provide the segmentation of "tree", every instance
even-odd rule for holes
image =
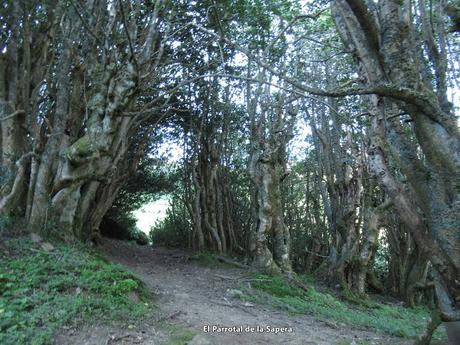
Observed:
[[[444,24],[442,3],[437,4],[438,13],[427,14],[425,1],[418,2],[416,14],[412,12],[411,1],[380,1],[374,7],[362,1],[340,1],[333,2],[332,11],[337,27],[345,43],[353,53],[358,67],[361,93],[365,93],[372,122],[371,146],[369,151],[370,165],[381,185],[394,204],[394,208],[412,236],[423,256],[428,258],[438,274],[437,285],[438,301],[445,320],[460,320],[459,310],[460,282],[460,238],[459,234],[460,214],[460,194],[458,189],[460,178],[460,136],[451,104],[447,101],[447,58],[446,45],[447,39]],[[406,180],[405,185],[399,181],[389,167],[389,160],[396,161]],[[410,129],[406,129],[403,122],[406,117],[411,123]]]
[[[0,193],[0,213],[23,215],[30,230],[37,232],[47,232],[52,226],[65,238],[88,239],[97,228],[127,176],[128,154],[133,138],[141,123],[161,112],[151,108],[166,99],[160,90],[156,96],[151,96],[152,86],[159,82],[165,59],[164,54],[167,32],[162,13],[164,7],[162,1],[146,4],[123,1],[108,2],[91,0],[81,3],[54,1],[39,2],[31,1],[8,1],[2,8],[2,25],[8,34],[2,42],[0,64],[1,82],[0,86],[1,116],[1,168],[5,180]],[[150,104],[148,109],[140,97],[143,90],[149,94]]]
[[[199,249],[244,253],[254,266],[273,272],[326,272],[330,284],[365,296],[367,286],[379,291],[385,288],[403,297],[410,304],[417,304],[436,287],[444,320],[459,320],[460,277],[460,136],[453,106],[448,99],[448,90],[459,78],[455,56],[459,41],[456,35],[458,5],[441,1],[392,1],[334,0],[330,7],[322,2],[308,3],[304,15],[299,1],[170,1],[138,2],[129,0],[43,1],[7,1],[0,9],[2,28],[0,62],[0,214],[23,217],[30,231],[61,233],[64,238],[88,239],[97,232],[104,215],[126,214],[145,197],[139,186],[152,178],[154,143],[158,130],[167,128],[182,146],[183,156],[179,166],[166,167],[168,178],[175,179],[172,206],[165,221],[154,228],[165,240],[170,230],[175,244]],[[307,129],[304,158],[294,157],[289,147],[300,119]],[[381,276],[388,278],[382,285],[373,273],[379,263]],[[162,181],[154,181],[150,192],[155,192]]]

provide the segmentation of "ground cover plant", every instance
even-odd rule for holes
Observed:
[[[140,280],[117,265],[108,262],[81,246],[55,245],[44,250],[40,245],[23,240],[9,240],[4,246],[0,261],[0,344],[30,344],[34,345],[47,344],[57,329],[65,324],[74,324],[95,319],[112,321],[138,318],[152,310],[147,291]]]
[[[243,296],[256,302],[268,304],[276,308],[283,309],[292,314],[309,314],[321,319],[326,319],[338,322],[340,326],[350,325],[358,328],[371,329],[391,335],[407,338],[414,338],[423,331],[430,318],[430,311],[425,307],[420,306],[412,308],[407,308],[403,306],[379,303],[369,298],[341,298],[332,291],[328,291],[323,288],[319,289],[312,286],[306,291],[298,287],[290,285],[280,276],[271,276],[263,274],[255,274],[251,285],[253,289]],[[435,334],[435,342],[446,337],[444,329],[440,328]],[[312,279],[305,278],[310,284]]]

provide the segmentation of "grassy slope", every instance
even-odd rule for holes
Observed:
[[[118,266],[107,262],[82,247],[76,247],[65,245],[58,245],[51,251],[44,251],[36,244],[24,239],[15,239],[2,244],[0,260],[0,344],[28,344],[37,345],[49,343],[55,331],[64,324],[93,320],[122,320],[139,318],[151,309],[146,290],[138,279]],[[135,291],[141,300],[135,302],[128,296]]]
[[[293,314],[309,314],[321,319],[334,320],[343,324],[365,329],[370,329],[396,336],[408,338],[414,337],[422,332],[430,317],[429,311],[424,307],[406,308],[400,306],[380,304],[369,299],[356,299],[352,302],[342,300],[329,293],[318,292],[313,286],[307,291],[286,284],[285,280],[280,277],[273,277],[260,274],[256,274],[252,286],[259,291],[247,291],[250,299],[258,302],[267,303],[277,308],[283,309]],[[445,338],[444,329],[440,329],[436,334],[437,339]]]

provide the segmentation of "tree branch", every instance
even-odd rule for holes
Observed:
[[[3,213],[8,210],[14,208],[20,194],[20,189],[23,185],[24,179],[26,172],[26,159],[32,156],[38,156],[33,152],[28,152],[20,157],[16,162],[17,169],[15,179],[11,188],[10,193],[1,199],[0,200],[0,213]]]
[[[138,63],[135,54],[131,38],[129,33],[125,15],[123,6],[122,1],[123,0],[119,0],[119,3],[121,15],[122,17],[125,34],[126,34],[129,45],[131,56],[136,67],[137,70],[138,68]]]
[[[270,64],[266,63],[260,58],[254,55],[248,50],[234,42],[224,37],[220,37],[214,32],[194,23],[193,26],[215,38],[224,40],[228,44],[247,56],[251,60],[255,61],[259,65],[274,75],[301,91],[318,96],[339,97],[358,95],[365,95],[374,94],[385,97],[389,97],[401,101],[414,106],[431,119],[436,122],[450,122],[449,115],[445,113],[429,94],[416,91],[413,89],[396,85],[390,82],[372,85],[356,86],[348,88],[339,88],[327,90],[306,86],[294,79],[274,69]]]
[[[264,53],[266,56],[271,49],[272,49],[275,44],[282,36],[284,34],[298,21],[302,19],[312,19],[316,20],[325,10],[325,8],[314,15],[299,15],[289,22],[289,23],[273,40],[266,48]]]
[[[25,114],[25,111],[21,109],[19,110],[17,110],[10,114],[5,116],[6,117],[0,118],[0,121],[5,121],[16,116]]]
[[[74,0],[69,0],[77,15],[85,28],[91,36],[95,39],[97,43],[102,43],[102,41],[91,29],[78,9],[73,1]]]
[[[367,38],[369,46],[378,54],[379,50],[379,36],[374,17],[372,13],[368,10],[366,4],[361,0],[345,0],[352,11],[360,25]]]

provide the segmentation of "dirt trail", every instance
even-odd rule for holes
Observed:
[[[247,270],[236,268],[210,268],[201,266],[188,259],[188,254],[183,251],[132,245],[121,241],[105,240],[102,251],[108,258],[125,266],[136,274],[143,280],[156,296],[156,303],[160,306],[164,321],[192,330],[198,334],[191,344],[198,345],[255,345],[260,344],[269,345],[273,344],[296,345],[329,345],[342,344],[409,345],[410,341],[365,331],[353,329],[348,326],[328,321],[319,321],[309,316],[288,316],[284,312],[258,305],[247,305],[242,301],[231,297],[228,290],[238,289],[247,277]],[[126,336],[112,329],[99,329],[91,328],[79,333],[80,345],[85,335],[88,340],[85,344],[97,344],[97,340],[91,341],[91,334],[103,333],[99,338],[107,338],[106,344],[159,344],[165,340],[165,334],[154,330],[155,325],[137,325],[134,333],[130,333]],[[227,327],[243,327],[243,332],[212,332],[213,325]],[[266,327],[275,328],[288,328],[287,332],[278,334],[266,332]],[[205,325],[210,325],[211,332],[204,332]],[[253,332],[244,330],[247,326],[255,328]],[[265,332],[258,332],[256,327],[263,328]]]

